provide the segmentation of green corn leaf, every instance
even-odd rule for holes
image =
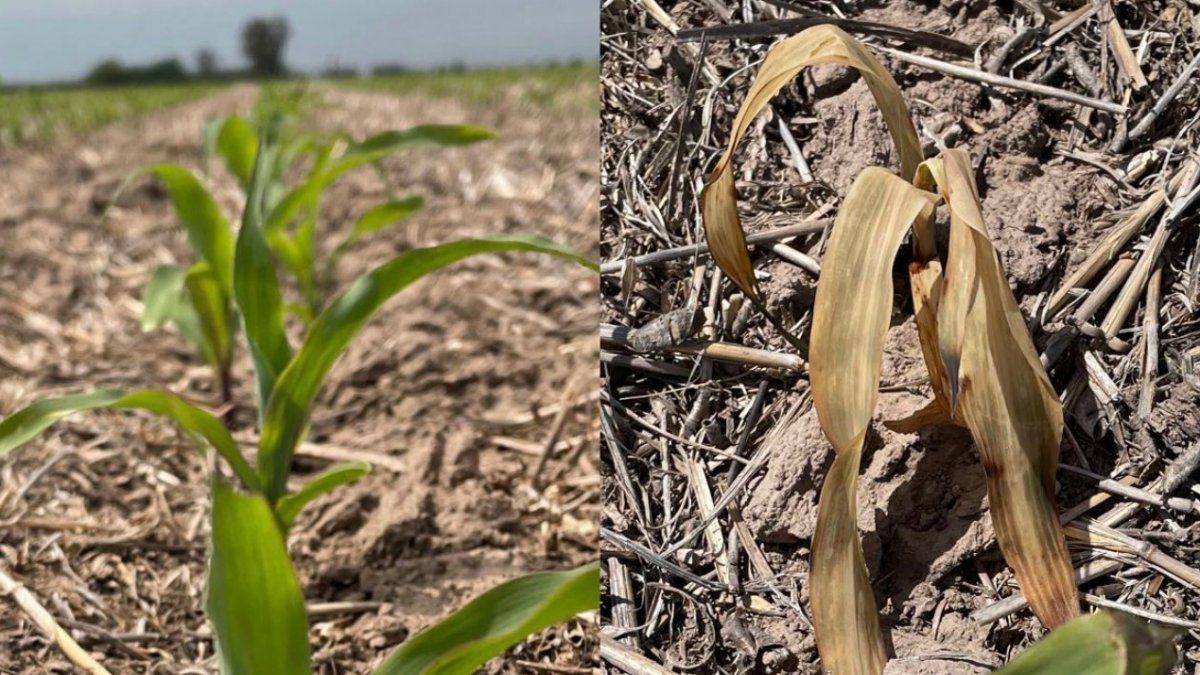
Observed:
[[[276,383],[276,390],[269,400],[263,419],[258,458],[259,472],[263,479],[265,492],[273,502],[283,495],[292,454],[307,424],[313,401],[330,368],[369,318],[391,297],[426,274],[473,255],[506,251],[521,251],[547,253],[571,260],[595,270],[597,266],[564,246],[540,237],[500,235],[492,237],[460,241],[406,252],[361,277],[344,293],[332,302],[311,324],[303,343]]]
[[[388,201],[371,208],[360,216],[351,232],[341,241],[328,257],[324,269],[323,281],[328,287],[336,270],[338,262],[348,248],[362,238],[379,231],[389,226],[403,221],[424,207],[424,199],[419,196],[411,196],[403,199]]]
[[[407,129],[385,132],[349,145],[344,154],[332,163],[326,172],[331,180],[348,171],[383,158],[400,151],[430,147],[458,146],[470,144],[494,138],[494,133],[482,128],[468,125],[422,125]]]
[[[271,210],[263,224],[263,230],[269,237],[274,234],[286,232],[287,226],[296,220],[303,210],[312,208],[313,203],[318,200],[320,192],[323,186],[319,181],[310,176],[307,180],[286,193]]]
[[[341,139],[336,138],[328,142],[310,145],[309,149],[313,156],[313,165],[305,182],[291,190],[275,207],[267,217],[263,227],[266,232],[279,231],[298,218],[302,210],[315,210],[319,204],[321,192],[346,172],[404,150],[435,146],[454,146],[470,144],[495,137],[492,133],[482,128],[465,125],[424,125],[405,130],[385,132],[359,142],[350,142],[339,156],[333,157],[334,151],[341,146]]]
[[[307,325],[315,318],[310,307],[306,304],[302,303],[288,303],[285,307],[285,311],[295,316],[301,320]]]
[[[99,391],[41,400],[15,412],[0,422],[0,457],[32,439],[60,419],[73,413],[101,408],[140,409],[171,419],[188,433],[206,440],[230,465],[234,472],[248,488],[257,489],[259,481],[228,431],[216,417],[170,393],[151,390],[143,390],[127,393],[110,390]]]
[[[277,516],[286,532],[291,527],[297,515],[312,501],[336,488],[356,481],[371,472],[371,466],[364,462],[349,462],[338,464],[328,469],[308,482],[297,491],[280,499],[275,509]]]
[[[215,149],[222,156],[230,173],[236,177],[243,189],[248,188],[252,175],[257,145],[257,138],[254,131],[246,120],[238,116],[231,116],[223,121],[216,139]]]
[[[530,574],[504,583],[484,593],[442,621],[410,638],[397,648],[372,675],[466,675],[528,636],[599,606],[599,564],[591,563],[573,570]]]
[[[412,127],[408,129],[387,131],[367,138],[360,142],[351,143],[340,159],[373,161],[398,151],[426,147],[439,147],[467,145],[494,138],[494,134],[487,129],[470,125],[441,125],[435,124]]]
[[[166,185],[170,193],[177,216],[184,226],[193,249],[215,270],[224,289],[232,290],[234,243],[232,230],[209,193],[189,170],[176,165],[160,164],[141,169],[140,173],[154,175]]]
[[[1074,619],[1065,624],[1016,657],[1011,663],[997,671],[997,675],[1163,675],[1170,671],[1176,660],[1176,652],[1172,640],[1175,631],[1151,625],[1135,617],[1116,611],[1102,611]]]
[[[336,138],[324,143],[309,142],[306,149],[313,155],[313,164],[305,181],[292,189],[271,209],[263,225],[264,231],[270,233],[280,231],[293,222],[305,211],[314,211],[318,208],[322,192],[346,172],[381,159],[396,152],[428,146],[446,146],[463,145],[493,138],[491,132],[477,127],[453,125],[426,125],[403,131],[386,132],[357,143],[351,141],[337,158],[332,155],[344,139]]]
[[[203,339],[201,345],[206,359],[218,372],[219,377],[225,378],[233,357],[235,321],[228,296],[224,293],[214,272],[205,262],[198,262],[190,268],[186,276],[186,285],[192,310],[197,318],[198,325]]]
[[[275,203],[267,213],[263,228],[269,238],[272,233],[281,232],[298,217],[302,211],[316,209],[319,204],[321,191],[327,186],[327,181],[323,178],[335,148],[338,144],[336,140],[323,142],[307,139],[302,144],[292,143],[290,151],[295,153],[306,152],[312,156],[312,165],[304,182],[294,187]]]
[[[320,305],[316,284],[315,259],[315,232],[323,191],[331,181],[324,174],[334,143],[313,146],[313,165],[306,180],[283,195],[268,213],[263,228],[269,245],[279,259],[296,280],[304,296],[308,314],[315,314]],[[294,222],[296,227],[289,228]]]
[[[315,259],[315,233],[319,204],[314,202],[306,212],[295,232],[293,239],[296,248],[297,262],[294,272],[306,303],[311,309],[311,313],[315,314],[319,309],[320,302],[316,286]]]
[[[261,495],[240,493],[217,477],[212,485],[212,548],[209,566],[206,609],[213,628],[222,675],[311,675],[306,613],[303,595],[291,564],[284,539],[270,507]]]
[[[157,268],[143,292],[142,330],[147,332],[157,330],[169,323],[174,325],[195,350],[201,354],[207,364],[219,370],[221,364],[209,341],[206,331],[188,288],[188,273],[178,267],[168,265]]]
[[[263,223],[264,232],[267,228],[269,216],[289,191],[286,181],[287,173],[297,159],[314,147],[314,143],[309,134],[297,133],[288,134],[287,138],[277,143],[277,148],[275,161],[271,169],[271,181],[264,198],[264,215],[268,217]]]
[[[185,282],[186,274],[180,267],[172,265],[164,265],[156,268],[150,280],[144,289],[142,298],[143,306],[141,325],[144,332],[158,330],[172,320],[176,308],[185,294]]]
[[[346,144],[342,153],[335,158],[333,152],[343,146],[342,139],[336,138],[323,143],[312,142],[308,148],[313,155],[313,165],[306,180],[277,200],[266,215],[262,228],[270,245],[297,280],[311,310],[318,310],[321,303],[318,295],[315,264],[315,229],[323,191],[346,172],[378,161],[397,152],[424,147],[465,145],[492,138],[491,131],[469,125],[423,125],[404,130],[385,132],[358,142]],[[366,228],[386,226],[387,222],[377,222],[386,215],[382,211],[362,225]],[[291,223],[298,223],[295,233],[289,238],[284,234]],[[392,208],[401,209],[404,202],[411,209],[413,202],[403,199]]]
[[[304,273],[305,257],[302,249],[296,237],[286,232],[276,232],[267,237],[268,245],[279,261],[293,276],[298,277]]]
[[[318,176],[285,195],[273,211],[264,230],[270,247],[296,281],[304,297],[308,315],[315,314],[318,309],[319,301],[316,285],[315,258],[315,233],[321,198],[321,192],[326,186],[324,181]],[[296,221],[296,227],[289,229],[286,225]]]
[[[142,331],[147,332],[158,330],[169,323],[177,323],[181,307],[191,307],[186,288],[186,272],[177,266],[171,265],[164,265],[156,268],[142,294],[143,311],[141,319]],[[194,336],[188,335],[189,341]],[[200,337],[197,333],[195,337]]]
[[[374,233],[393,224],[403,221],[420,210],[424,207],[424,200],[419,196],[413,196],[402,199],[390,201],[378,205],[368,210],[360,216],[351,232],[341,246],[346,246],[363,237]]]
[[[217,139],[224,124],[224,118],[215,118],[206,120],[201,132],[201,165],[205,174],[207,174],[209,165],[211,159],[216,153],[217,143]]]
[[[277,377],[292,357],[284,326],[284,315],[282,298],[270,249],[261,229],[263,202],[272,155],[264,143],[257,154],[254,172],[247,195],[247,201],[237,243],[234,283],[235,298],[241,314],[254,365],[260,408],[269,400]]]
[[[297,281],[305,298],[306,315],[314,315],[318,303],[315,283],[314,258],[314,239],[317,215],[320,207],[321,192],[327,186],[320,174],[333,145],[327,144],[315,150],[314,164],[306,181],[284,194],[270,210],[263,226],[264,234],[271,249],[288,271]],[[293,229],[287,227],[298,220],[300,225]]]

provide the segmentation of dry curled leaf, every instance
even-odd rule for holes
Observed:
[[[883,344],[892,309],[892,265],[898,250],[913,221],[930,217],[936,199],[884,169],[868,168],[859,175],[843,202],[832,231],[817,292],[813,316],[810,375],[814,403],[821,426],[837,455],[821,489],[819,513],[813,544],[810,592],[819,649],[826,669],[836,673],[880,673],[887,658],[877,620],[877,612],[857,533],[856,492],[860,458],[878,393]]]
[[[724,272],[743,292],[755,299],[759,295],[737,207],[733,170],[733,156],[738,144],[753,120],[779,91],[805,68],[813,65],[834,64],[852,67],[859,71],[873,94],[899,152],[902,173],[907,179],[913,176],[922,158],[921,147],[906,106],[893,78],[863,45],[833,25],[818,25],[777,43],[771,47],[736,117],[726,150],[710,175],[701,196],[701,204],[705,233],[713,258]]]
[[[939,355],[949,381],[951,413],[970,429],[987,474],[989,503],[999,546],[1035,613],[1048,628],[1060,625],[1080,614],[1070,561],[1054,504],[1055,474],[1063,425],[1061,404],[1045,372],[986,231],[967,153],[953,148],[924,164],[917,183],[932,180],[950,210],[951,236],[937,313]]]

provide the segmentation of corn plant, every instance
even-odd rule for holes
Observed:
[[[548,253],[595,269],[595,265],[553,241],[527,236],[493,236],[410,250],[362,275],[313,319],[296,349],[285,332],[283,295],[264,228],[264,205],[278,149],[269,138],[259,142],[250,165],[242,224],[235,238],[208,195],[191,174],[174,166],[150,169],[169,185],[178,211],[202,260],[183,276],[201,325],[207,321],[197,299],[212,300],[212,317],[238,323],[250,349],[260,410],[256,464],[251,464],[221,420],[173,393],[151,390],[124,392],[104,390],[38,401],[0,421],[0,456],[29,441],[66,414],[99,408],[140,409],[171,419],[204,449],[211,448],[221,458],[210,475],[211,508],[211,552],[208,564],[206,608],[218,651],[221,672],[230,675],[297,675],[311,673],[305,602],[286,547],[286,537],[298,514],[314,499],[366,474],[370,467],[361,463],[337,464],[291,493],[286,486],[292,457],[306,433],[316,395],[333,365],[362,327],[387,300],[427,274],[470,256],[498,251]],[[490,591],[434,628],[413,638],[385,661],[378,674],[430,672],[465,673],[529,633],[598,605],[598,566],[592,565],[568,572],[548,573],[515,580]],[[378,155],[427,138],[431,132],[419,130],[356,152]]]
[[[912,231],[912,257],[908,269],[919,337],[934,399],[907,418],[886,424],[897,431],[910,432],[930,424],[951,423],[969,428],[986,472],[990,507],[999,546],[1037,617],[1051,629],[1077,616],[1080,611],[1065,540],[1054,509],[1054,479],[1063,420],[1060,403],[1041,363],[987,233],[967,152],[950,148],[927,160],[896,82],[866,47],[836,27],[822,24],[776,43],[769,51],[736,117],[728,145],[704,188],[701,205],[706,235],[717,264],[748,297],[760,298],[737,209],[732,158],[738,143],[759,111],[803,68],[818,64],[839,64],[857,69],[875,98],[900,157],[901,175],[873,166],[861,172],[847,193],[835,221],[823,261],[813,312],[810,359],[811,390],[821,427],[836,453],[822,488],[812,551],[810,590],[818,647],[825,667],[836,674],[879,674],[887,661],[875,603],[856,530],[856,481],[879,387],[882,350],[892,308],[892,265],[908,232]],[[944,261],[938,256],[933,221],[939,200],[948,208],[951,235]]]
[[[1174,631],[1154,626],[1118,611],[1100,611],[1068,622],[1013,659],[1009,664],[997,671],[997,675],[1166,675],[1175,664],[1176,654],[1172,641]]]
[[[269,129],[277,147],[269,173],[271,180],[264,198],[266,213],[271,211],[287,190],[286,173],[295,161],[307,152],[321,139],[321,135],[305,130],[303,125],[313,110],[321,105],[321,98],[306,85],[263,87],[249,118],[236,115],[210,120],[202,131],[202,162],[206,170],[213,156],[219,155],[243,192],[248,188],[259,135]],[[351,141],[350,136],[343,131],[329,136]]]
[[[352,171],[369,166],[375,166],[385,184],[388,176],[380,169],[380,161],[396,152],[426,146],[443,147],[465,145],[493,138],[489,131],[469,125],[429,125],[381,133],[357,142],[341,131],[323,135],[306,129],[301,121],[308,107],[315,105],[312,98],[302,92],[265,94],[256,107],[253,123],[234,115],[214,122],[208,135],[213,153],[220,155],[245,190],[248,185],[247,167],[253,162],[258,133],[270,128],[280,149],[272,168],[273,189],[267,193],[263,214],[263,230],[268,245],[301,290],[302,302],[289,305],[287,310],[309,322],[321,309],[340,256],[354,243],[418,212],[425,205],[422,197],[412,195],[389,200],[363,212],[320,265],[317,260],[316,243],[321,202],[327,188]],[[289,170],[304,171],[304,176],[292,186],[284,183]]]
[[[307,96],[265,93],[250,121],[236,115],[209,123],[204,132],[205,151],[219,154],[248,197],[261,136],[273,150],[264,163],[260,202],[244,212],[253,215],[273,256],[291,273],[301,292],[302,300],[286,307],[309,323],[318,315],[324,300],[322,294],[341,254],[356,241],[415,214],[425,202],[416,196],[390,200],[365,211],[327,259],[324,277],[318,276],[315,252],[317,218],[324,190],[349,171],[379,161],[395,153],[422,147],[464,145],[492,137],[485,129],[467,125],[427,125],[379,134],[358,142],[341,133],[326,137],[304,131],[299,121]],[[240,321],[236,315],[233,263],[235,243],[232,228],[198,177],[186,168],[171,163],[145,167],[133,175],[153,175],[167,187],[176,216],[183,225],[197,261],[186,269],[168,264],[156,269],[143,294],[143,330],[150,331],[171,324],[194,346],[214,372],[222,404],[232,400],[231,369]],[[296,186],[287,186],[285,179],[292,166],[306,157],[311,163],[306,177]]]

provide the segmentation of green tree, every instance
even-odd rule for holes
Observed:
[[[117,59],[107,59],[94,66],[86,77],[87,82],[93,84],[112,84],[121,81],[125,76],[126,70],[123,64]]]
[[[197,71],[200,76],[205,77],[211,77],[217,73],[218,67],[218,61],[215,52],[208,48],[202,48],[197,53],[196,57]]]
[[[286,72],[283,56],[284,49],[290,34],[290,27],[284,16],[265,18],[256,18],[249,21],[244,27],[242,33],[242,51],[250,62],[252,72],[259,75],[278,76]]]

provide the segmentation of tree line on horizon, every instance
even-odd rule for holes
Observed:
[[[289,70],[284,59],[284,51],[291,34],[290,25],[284,16],[254,18],[246,22],[241,31],[241,49],[249,67],[242,69],[222,70],[215,52],[208,48],[202,48],[196,53],[196,69],[190,73],[180,58],[172,57],[141,65],[129,65],[115,58],[106,59],[95,65],[83,79],[84,83],[95,85],[109,85],[178,82],[188,80],[213,80],[238,78],[247,76],[266,78],[287,76]]]
[[[180,57],[170,57],[143,64],[128,64],[116,58],[105,59],[94,65],[78,83],[90,86],[107,86],[193,82],[221,82],[247,78],[264,79],[290,77],[304,74],[290,68],[285,61],[285,50],[291,34],[291,27],[285,16],[253,17],[242,26],[240,39],[242,55],[246,58],[246,65],[239,68],[222,68],[217,55],[211,48],[203,47],[196,52],[191,70]],[[435,68],[417,68],[398,62],[378,63],[364,72],[373,76],[390,76],[421,72],[464,72],[469,69],[465,63],[458,61]],[[316,73],[325,78],[354,78],[365,74],[361,69],[334,64]],[[17,88],[57,87],[68,83],[23,84]],[[547,62],[545,66],[576,65],[583,61],[573,60],[566,62]],[[11,88],[0,81],[0,88]]]
[[[279,78],[296,74],[285,62],[284,51],[291,34],[290,25],[284,16],[251,19],[243,27],[241,33],[241,51],[247,62],[246,68],[222,69],[216,54],[211,48],[202,48],[195,55],[195,70],[189,71],[180,57],[170,57],[142,65],[129,65],[115,58],[106,59],[95,65],[83,79],[84,83],[97,86],[172,83],[186,81],[213,81],[246,78]],[[384,63],[370,68],[371,75],[392,75],[412,72],[413,69],[397,63]],[[335,65],[320,71],[323,77],[357,77],[359,69]],[[465,65],[456,63],[446,66],[442,70],[457,71],[466,70]]]

